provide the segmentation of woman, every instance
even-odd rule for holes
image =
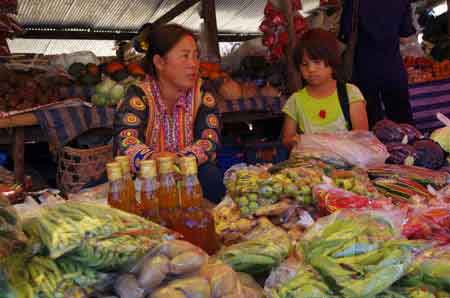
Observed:
[[[300,140],[300,133],[328,133],[351,130],[368,130],[368,125],[365,101],[357,86],[337,82],[334,78],[335,71],[341,62],[338,49],[338,41],[332,33],[319,29],[312,29],[304,34],[294,50],[294,60],[306,82],[306,87],[293,94],[288,100],[283,109],[285,116],[282,132],[282,140],[284,145],[290,149]]]
[[[205,197],[214,202],[219,202],[225,192],[221,171],[214,164],[216,156],[215,152],[220,143],[219,136],[220,124],[214,97],[203,89],[201,82],[198,78],[199,68],[198,50],[195,38],[192,32],[178,25],[170,24],[159,27],[148,32],[148,48],[145,59],[149,76],[137,85],[133,85],[128,88],[124,101],[118,106],[115,116],[115,144],[118,154],[129,155],[134,171],[138,171],[140,161],[165,155],[177,156],[192,155],[196,156],[199,167],[199,178]]]

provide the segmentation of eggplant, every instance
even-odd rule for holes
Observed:
[[[414,164],[414,163],[418,156],[416,150],[412,145],[393,143],[395,144],[390,144],[386,145],[386,147],[390,155],[386,162],[392,164],[408,164],[408,158],[411,159],[410,165]]]
[[[144,296],[144,291],[139,285],[134,275],[130,274],[124,274],[118,278],[114,286],[114,289],[117,295],[121,298],[143,298]]]
[[[404,133],[408,138],[408,144],[410,144],[417,140],[424,138],[423,134],[416,128],[413,126],[409,124],[403,123],[404,124],[399,124],[399,125]]]
[[[163,256],[157,256],[151,259],[147,260],[148,261],[142,265],[141,271],[138,278],[138,282],[141,287],[146,290],[153,289],[160,285],[166,277],[169,272],[169,265],[170,261],[167,257],[162,255]]]

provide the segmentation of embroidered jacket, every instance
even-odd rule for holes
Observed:
[[[220,143],[220,122],[215,98],[210,93],[203,90],[201,80],[199,80],[195,87],[179,99],[172,112],[168,111],[161,98],[159,87],[155,80],[149,78],[136,85],[128,87],[125,99],[118,105],[115,115],[114,125],[115,133],[115,145],[116,153],[129,156],[134,172],[139,170],[139,161],[150,158],[153,153],[167,151],[183,155],[194,154],[200,165],[216,158],[215,152]]]

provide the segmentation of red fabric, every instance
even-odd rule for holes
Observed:
[[[6,39],[0,37],[0,56],[9,56],[11,54],[7,43],[6,40]]]

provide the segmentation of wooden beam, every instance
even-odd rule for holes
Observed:
[[[293,20],[293,15],[294,13],[292,7],[292,0],[283,0],[279,2],[282,6],[282,9],[287,20],[288,24],[288,28],[289,41],[285,51],[286,58],[286,62],[288,78],[288,87],[290,94],[298,90],[302,87],[301,77],[298,71],[298,66],[294,64],[293,57],[293,52],[297,38],[295,32]]]
[[[25,30],[29,29],[21,36],[16,38],[33,39],[53,39],[58,40],[58,39],[81,40],[122,40],[120,41],[131,40],[137,33],[137,31],[127,32],[129,31],[108,31],[104,30],[94,31],[90,31],[87,29],[73,30],[69,28],[52,28],[52,30],[34,27],[26,27]],[[224,32],[222,33],[218,33],[218,42],[235,42],[244,41],[260,37],[263,35],[259,33],[230,33]]]
[[[218,42],[218,33],[216,15],[216,11],[215,0],[201,0],[201,16],[204,20],[205,32],[205,40],[203,41],[206,47],[207,55],[213,60],[217,60],[212,62],[220,62],[220,54]]]
[[[199,2],[201,0],[183,0],[170,10],[163,15],[154,22],[152,24],[156,26],[165,24],[169,22]]]

